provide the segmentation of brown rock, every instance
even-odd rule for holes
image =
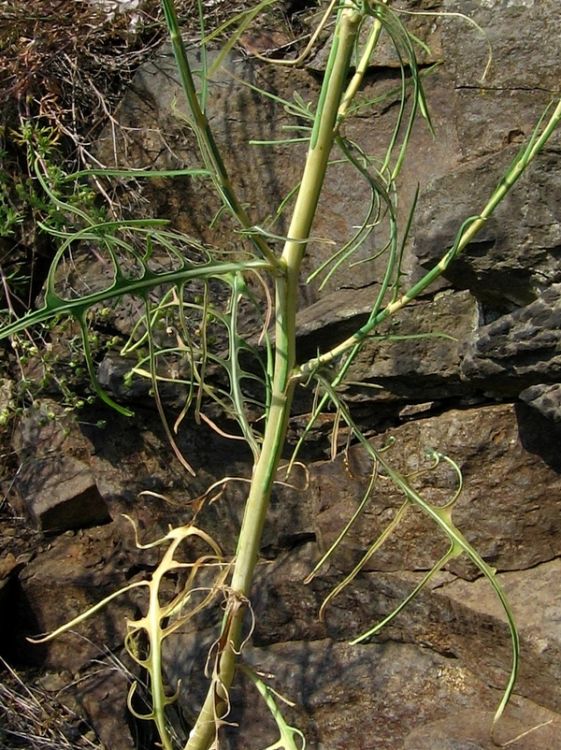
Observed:
[[[280,701],[279,706],[289,723],[304,731],[309,748],[379,750],[395,750],[409,731],[420,724],[446,715],[460,706],[481,707],[494,704],[498,695],[457,663],[415,646],[392,643],[356,646],[324,640],[283,642],[263,648],[247,646],[243,653],[244,661],[281,695],[295,703],[292,708]],[[278,738],[271,716],[248,679],[240,675],[231,691],[232,711],[228,718],[238,726],[224,732],[223,743],[227,750],[267,746]],[[173,684],[178,676],[183,676],[180,704],[191,709],[193,705],[192,689],[197,693],[197,685],[187,678],[191,674],[189,657],[184,657],[186,641],[179,636],[183,642],[173,650],[177,657],[167,665],[173,674]]]
[[[516,691],[555,711],[561,711],[561,699],[558,688],[561,677],[561,634],[558,626],[561,616],[561,598],[558,584],[561,574],[561,560],[557,559],[528,570],[508,572],[498,575],[497,579],[503,587],[510,603],[520,633],[522,645],[521,669]],[[499,662],[502,653],[508,652],[508,642],[504,639],[502,644],[489,642],[484,624],[490,618],[504,623],[504,616],[497,598],[486,580],[482,578],[472,582],[457,580],[445,584],[437,592],[450,599],[452,603],[469,609],[473,618],[472,635],[463,634],[463,638],[474,638],[473,648],[469,649],[465,640],[457,640],[455,651],[470,668],[479,672],[478,659]],[[503,623],[501,630],[506,634],[506,628]],[[508,667],[509,655],[504,666]]]
[[[465,710],[442,719],[417,728],[406,737],[402,750],[495,750],[506,745],[514,750],[536,750],[536,748],[553,748],[561,745],[561,724],[557,715],[546,711],[538,705],[519,701],[517,705],[513,705],[507,709],[506,716],[499,723],[492,736],[491,731],[493,713],[475,710]]]
[[[54,669],[63,669],[75,673],[91,659],[122,643],[126,617],[134,614],[137,605],[134,591],[116,599],[110,605],[47,644],[30,644],[25,638],[47,634],[62,626],[129,582],[135,558],[123,546],[119,530],[109,525],[77,535],[68,532],[62,536],[47,550],[30,562],[20,574],[17,590],[12,593],[9,611],[9,637],[12,651],[21,662],[35,664],[40,663]]]
[[[21,463],[16,479],[16,488],[23,501],[27,513],[42,531],[59,533],[68,529],[75,529],[107,522],[110,518],[107,504],[98,489],[89,464],[89,458],[92,448],[88,440],[82,435],[75,415],[66,413],[56,402],[45,400],[37,402],[20,420],[13,441]]]
[[[442,504],[453,495],[458,481],[454,471],[445,462],[431,472],[425,454],[429,448],[444,452],[457,463],[463,475],[464,487],[453,513],[453,521],[485,559],[500,570],[527,568],[555,557],[561,550],[559,459],[550,430],[544,430],[543,419],[525,410],[507,404],[485,408],[446,412],[440,416],[414,421],[392,430],[374,440],[373,444],[380,448],[393,438],[396,442],[383,456],[393,467],[410,476],[414,488],[431,503]],[[310,492],[315,505],[318,541],[326,550],[355,511],[367,487],[372,465],[358,446],[350,449],[347,460],[342,456],[332,462],[318,463],[311,470]],[[447,548],[446,539],[420,511],[410,509],[399,528],[377,554],[366,563],[365,570],[402,570],[428,569]],[[350,571],[387,525],[404,498],[388,479],[378,478],[366,509],[331,560],[339,569]],[[457,560],[449,567],[463,576],[473,575],[473,568],[463,560]]]
[[[131,750],[139,746],[134,741],[131,731],[131,717],[128,711],[126,699],[132,678],[125,672],[125,667],[116,660],[115,664],[97,670],[94,674],[81,681],[79,693],[77,697],[98,737],[103,743],[105,747],[111,750]],[[152,728],[149,722],[144,722],[144,727],[148,736],[152,734]]]
[[[70,529],[82,528],[107,522],[110,518],[105,500],[100,494],[91,471],[85,463],[69,456],[56,456],[49,460],[33,461],[24,465],[18,477],[18,490],[23,497],[29,514],[41,531],[52,533],[58,533]]]

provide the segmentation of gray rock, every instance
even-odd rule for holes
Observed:
[[[504,613],[487,579],[480,578],[474,582],[443,577],[417,595],[398,616],[371,638],[377,642],[389,640],[420,644],[450,658],[454,657],[461,664],[497,689],[505,689],[512,664],[511,640]],[[521,662],[515,693],[559,713],[559,643],[558,624],[560,601],[554,582],[559,573],[558,561],[538,565],[534,574],[529,570],[498,574],[497,580],[504,588],[511,604],[521,643]],[[423,572],[399,572],[395,573],[370,573],[362,575],[328,605],[325,615],[327,627],[333,631],[352,620],[361,626],[352,634],[358,636],[367,632],[395,610],[420,582]],[[331,588],[335,582],[331,576]]]
[[[273,688],[297,703],[295,711],[286,712],[296,726],[302,728],[309,740],[309,747],[318,750],[345,750],[349,748],[392,750],[400,745],[403,737],[412,727],[466,704],[472,705],[492,699],[490,692],[474,676],[448,660],[419,648],[403,644],[392,643],[357,646],[320,640],[277,645],[264,649],[247,649],[246,659],[253,668],[272,676],[266,679]],[[251,747],[251,735],[259,726],[264,738],[271,721],[263,714],[263,719],[241,729],[233,748]],[[262,707],[256,707],[253,690],[243,686],[247,705],[253,705],[261,715]],[[268,740],[276,738],[269,728]],[[409,678],[404,682],[403,677],[406,672]],[[249,716],[246,710],[241,716]]]
[[[442,4],[444,11],[461,12],[480,25],[483,32],[478,32],[470,25],[452,16],[442,19],[442,42],[444,58],[453,60],[459,87],[472,86],[476,81],[484,89],[512,90],[545,89],[552,93],[559,90],[559,61],[561,53],[561,41],[552,21],[558,8],[556,0],[519,0],[506,4],[499,0],[446,0]],[[492,60],[485,79],[482,78],[489,52],[489,46],[492,50]]]
[[[424,64],[444,59],[446,64],[424,78],[438,138],[434,139],[428,128],[414,127],[409,152],[402,174],[399,216],[405,220],[420,175],[436,181],[432,189],[422,191],[417,252],[422,265],[433,265],[466,217],[478,212],[515,152],[505,152],[497,162],[486,163],[478,170],[455,174],[461,161],[497,151],[527,138],[537,118],[557,85],[558,40],[551,38],[544,69],[541,56],[512,58],[512,49],[518,49],[521,38],[534,45],[544,32],[549,39],[555,11],[550,1],[528,9],[501,8],[501,15],[471,3],[467,14],[480,20],[497,49],[495,62],[485,82],[480,81],[487,55],[485,37],[463,20],[437,15],[442,10],[457,9],[457,2],[406,2],[415,12],[402,17],[418,37],[430,43],[430,52],[417,48]],[[291,102],[295,89],[308,102],[318,93],[317,76],[306,70],[282,70],[232,53],[212,79],[207,110],[210,123],[237,190],[251,208],[256,223],[264,224],[286,194],[297,184],[304,155],[302,144],[267,146],[247,145],[251,139],[282,139],[285,125],[294,124],[282,103],[264,98],[241,83],[241,78],[258,87],[263,80],[282,98]],[[559,246],[556,157],[553,152],[517,190],[523,197],[510,201],[498,220],[506,226],[483,280],[477,268],[459,268],[453,280],[474,288],[481,283],[486,287],[473,293],[528,301],[536,284],[556,278],[557,266],[554,247]],[[99,144],[99,157],[110,165],[119,153],[120,166],[164,168],[195,165],[196,143],[184,123],[184,98],[178,84],[169,47],[163,47],[155,58],[139,70],[116,115],[127,135],[108,131]],[[344,164],[331,165],[313,231],[314,238],[304,260],[303,277],[314,270],[351,236],[362,221],[369,202],[369,186]],[[205,181],[180,179],[173,183],[147,182],[142,192],[155,215],[172,217],[175,226],[208,243],[232,250],[232,224],[224,218],[211,232],[208,227],[217,207],[211,186]],[[368,153],[382,158],[395,125],[396,59],[384,34],[371,69],[364,82],[363,98],[374,100],[372,115],[351,118],[345,132]],[[352,258],[362,263],[354,268],[347,265],[320,290],[320,278],[301,286],[301,301],[304,306],[337,289],[360,288],[383,278],[385,259],[370,260],[384,243],[384,229],[377,229]],[[512,256],[513,245],[524,259],[531,244],[533,259],[525,265],[536,270],[520,270]],[[327,43],[308,66],[321,71]],[[466,258],[487,248],[489,241],[483,240],[465,253]],[[494,269],[514,269],[504,284]],[[545,201],[535,201],[535,183],[542,184]],[[512,235],[522,207],[525,217],[518,232]],[[286,232],[286,221],[274,227],[278,236]],[[406,256],[404,270],[410,270],[412,260]],[[504,30],[503,13],[508,17],[509,30]],[[196,68],[199,64],[194,51],[190,53]]]
[[[433,300],[419,300],[409,305],[380,327],[372,337],[366,341],[350,367],[348,377],[349,385],[343,388],[348,399],[373,401],[413,399],[418,402],[434,397],[441,398],[461,393],[464,389],[459,377],[460,356],[472,336],[477,324],[478,312],[476,302],[468,292],[438,294]],[[300,361],[331,348],[356,331],[367,319],[376,299],[375,287],[359,290],[347,290],[329,295],[303,310],[298,319],[299,325],[298,349]],[[384,388],[377,390],[352,383],[374,383]]]
[[[461,368],[463,378],[506,393],[515,394],[532,385],[555,383],[561,380],[561,284],[554,284],[543,292],[535,301],[480,328],[466,351]]]
[[[444,275],[457,288],[469,289],[478,298],[506,312],[514,306],[526,305],[534,299],[544,287],[561,279],[558,257],[561,244],[561,186],[560,153],[552,147],[537,157],[522,180],[515,186],[463,253],[453,262]],[[422,269],[431,268],[453,243],[457,232],[466,218],[477,215],[483,208],[516,153],[515,149],[507,148],[497,155],[483,159],[434,181],[423,191],[422,202],[416,217],[416,229],[413,250]],[[536,202],[536,184],[543,190],[543,199]]]
[[[405,0],[401,6],[405,11],[413,14],[406,21],[407,28],[427,46],[417,49],[418,61],[420,65],[429,65],[439,62],[442,58],[441,39],[441,24],[438,16],[426,15],[422,11],[429,12],[438,4],[432,0]],[[376,50],[376,54],[371,62],[370,69],[400,69],[400,60],[388,34],[382,34]],[[306,66],[314,71],[325,72],[332,40],[331,34],[324,45],[311,58],[306,61]],[[367,39],[370,28],[368,24],[362,29],[360,39],[363,44]],[[405,21],[404,16],[400,20]]]
[[[547,385],[541,385],[531,386],[522,391],[519,395],[520,400],[524,402],[548,419],[556,423],[561,422],[561,384]]]
[[[556,8],[555,0],[537,2],[533,0],[505,3],[498,0],[446,0],[438,4],[446,11],[462,13],[479,25],[481,30],[455,16],[444,16],[439,24],[442,59],[446,60],[453,77],[455,90],[450,102],[450,124],[458,132],[458,149],[466,163],[482,155],[496,152],[510,144],[521,144],[527,140],[540,116],[559,90],[558,66],[561,53],[561,41],[552,23]],[[486,67],[491,53],[490,67]]]
[[[280,103],[261,96],[242,82],[246,81],[252,86],[268,86],[290,101],[294,89],[318,91],[317,83],[310,74],[300,70],[285,71],[233,53],[226,58],[222,69],[215,72],[209,90],[207,113],[213,133],[240,199],[250,205],[255,224],[264,223],[292,188],[298,183],[305,150],[300,144],[269,146],[249,145],[251,139],[281,139],[286,136],[284,126],[295,122]],[[109,131],[99,144],[100,159],[113,164],[115,153],[119,153],[120,166],[164,168],[198,167],[196,140],[184,122],[186,107],[169,46],[165,44],[156,56],[138,71],[116,114],[119,124],[131,129],[121,147],[114,150],[113,136]],[[174,226],[196,238],[230,253],[245,244],[235,224],[223,213],[220,221],[208,229],[219,207],[213,188],[207,181],[180,179],[166,182],[164,191],[161,184],[147,183],[143,190],[155,215],[172,218]],[[325,196],[323,206],[328,215],[314,227],[314,237],[327,238],[326,222],[330,220],[329,241],[314,242],[308,270],[312,270],[331,252],[332,242],[342,241],[350,221],[359,217],[356,206],[348,217],[349,205],[343,203],[339,185],[333,185],[333,196]],[[356,273],[347,270],[338,281],[338,285],[356,286]],[[287,231],[286,220],[282,220],[273,230],[278,236]],[[358,256],[366,261],[372,249],[365,248]],[[195,69],[199,64],[194,49],[190,53]],[[309,296],[311,292],[302,283],[302,298]],[[216,54],[212,49],[208,55],[211,63]]]
[[[471,85],[457,86],[451,97],[450,118],[449,127],[453,126],[458,135],[457,153],[461,158],[460,167],[483,157],[527,143],[537,123],[551,101],[552,95],[548,90],[534,89],[492,88],[473,79]],[[467,33],[459,43],[464,43],[471,34]],[[463,64],[468,59],[469,53],[462,58]],[[426,195],[430,200],[431,192],[430,187]],[[525,63],[530,62],[526,56]]]
[[[433,300],[420,300],[409,305],[381,326],[376,335],[366,343],[349,369],[349,381],[372,382],[383,386],[383,392],[370,391],[370,397],[374,400],[392,399],[423,401],[433,398],[444,398],[462,393],[465,389],[459,378],[459,366],[462,351],[470,340],[476,325],[478,313],[477,306],[472,296],[466,292],[438,294]],[[354,389],[351,385],[349,395],[354,396]],[[366,398],[367,390],[361,394]]]
[[[207,111],[212,129],[239,195],[248,204],[255,223],[264,225],[286,195],[299,181],[305,154],[302,144],[262,146],[248,144],[251,139],[282,139],[286,134],[284,127],[296,123],[282,104],[260,96],[242,83],[240,78],[259,86],[263,80],[286,101],[291,101],[295,90],[308,102],[318,93],[318,80],[305,70],[283,70],[232,54],[225,61],[224,69],[216,72],[211,83]],[[109,131],[99,144],[99,158],[109,164],[114,164],[115,153],[119,154],[120,166],[170,168],[198,165],[196,142],[184,123],[184,96],[178,84],[169,49],[165,45],[154,59],[139,70],[116,115],[117,120],[126,130],[126,138]],[[364,242],[352,256],[359,269],[346,264],[320,289],[321,277],[305,284],[305,276],[314,271],[353,235],[365,218],[370,199],[370,186],[347,165],[335,163],[330,167],[303,267],[300,299],[303,306],[334,290],[345,288],[359,288],[383,278],[385,258],[374,260],[383,241],[384,230]],[[155,215],[172,218],[174,226],[203,241],[231,252],[244,243],[232,222],[223,215],[212,231],[208,228],[219,206],[211,186],[202,180],[177,179],[173,182],[146,183],[143,193]],[[428,129],[418,128],[413,134],[411,166],[405,167],[412,180],[406,180],[402,209],[405,215],[419,172],[430,167],[438,173],[449,170],[448,138],[445,134],[434,143]],[[395,114],[390,102],[396,101],[396,81],[393,74],[381,84],[389,98],[376,107],[376,128],[372,128],[366,118],[356,118],[349,126],[349,135],[374,153],[383,154],[393,133]],[[380,81],[367,80],[365,96],[375,98],[380,96]],[[287,230],[287,221],[284,217],[273,229],[281,237]]]
[[[151,387],[151,379],[138,376],[133,376],[129,381],[125,379],[137,362],[130,358],[121,357],[118,353],[108,353],[99,364],[97,375],[100,385],[120,401],[136,401],[148,398]]]

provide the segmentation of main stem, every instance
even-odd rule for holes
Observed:
[[[346,0],[338,15],[330,56],[320,95],[312,136],[288,234],[280,261],[281,271],[275,279],[275,299],[276,309],[275,338],[276,344],[271,404],[265,428],[261,453],[255,465],[240,532],[231,583],[229,604],[224,619],[213,678],[204,704],[184,750],[208,750],[215,738],[217,720],[224,716],[227,710],[227,696],[235,673],[236,661],[243,639],[243,623],[272,489],[284,445],[293,396],[295,360],[295,324],[301,263],[308,243],[333,144],[338,112],[348,75],[353,48],[360,24],[361,14],[350,0]]]

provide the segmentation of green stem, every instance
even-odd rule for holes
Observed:
[[[320,96],[316,118],[302,179],[281,261],[284,273],[275,279],[276,313],[276,341],[271,403],[264,432],[262,450],[253,472],[252,481],[241,527],[231,584],[229,605],[224,619],[215,673],[203,707],[184,750],[208,750],[215,737],[216,721],[227,709],[227,695],[234,676],[237,658],[243,639],[243,624],[271,493],[284,445],[293,396],[295,357],[295,322],[300,268],[309,238],[334,141],[338,112],[347,78],[352,53],[361,18],[351,0],[345,0],[345,5],[340,11],[329,61]]]
[[[358,92],[368,68],[371,63],[372,56],[379,40],[382,29],[381,19],[375,18],[369,35],[355,72],[342,99],[338,114],[337,130],[348,115],[349,109]],[[382,0],[385,4],[388,0]]]

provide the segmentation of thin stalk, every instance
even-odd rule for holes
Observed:
[[[337,125],[338,130],[346,117],[350,107],[363,81],[365,75],[371,62],[371,58],[379,40],[382,27],[381,22],[379,18],[375,18],[366,43],[355,72],[347,88],[339,109]],[[387,0],[382,0],[385,4]]]
[[[208,750],[215,738],[216,722],[227,710],[227,695],[233,679],[238,654],[243,641],[243,625],[248,597],[250,593],[272,488],[282,454],[292,402],[294,385],[293,372],[295,365],[295,324],[298,285],[301,264],[309,238],[335,137],[337,115],[342,98],[361,17],[351,0],[346,0],[339,14],[332,48],[321,92],[309,149],[288,235],[280,261],[284,272],[275,279],[276,311],[276,339],[271,404],[265,428],[261,453],[254,468],[250,490],[240,531],[230,590],[230,599],[220,636],[216,670],[204,704],[184,750]]]
[[[148,658],[150,664],[152,708],[154,721],[158,731],[163,750],[174,750],[170,740],[165,715],[166,702],[164,689],[161,680],[162,671],[161,660],[161,644],[163,640],[160,615],[161,611],[159,601],[159,585],[152,585],[150,589],[150,603],[148,615],[150,640],[150,652]],[[162,575],[158,572],[156,578],[160,579]]]

